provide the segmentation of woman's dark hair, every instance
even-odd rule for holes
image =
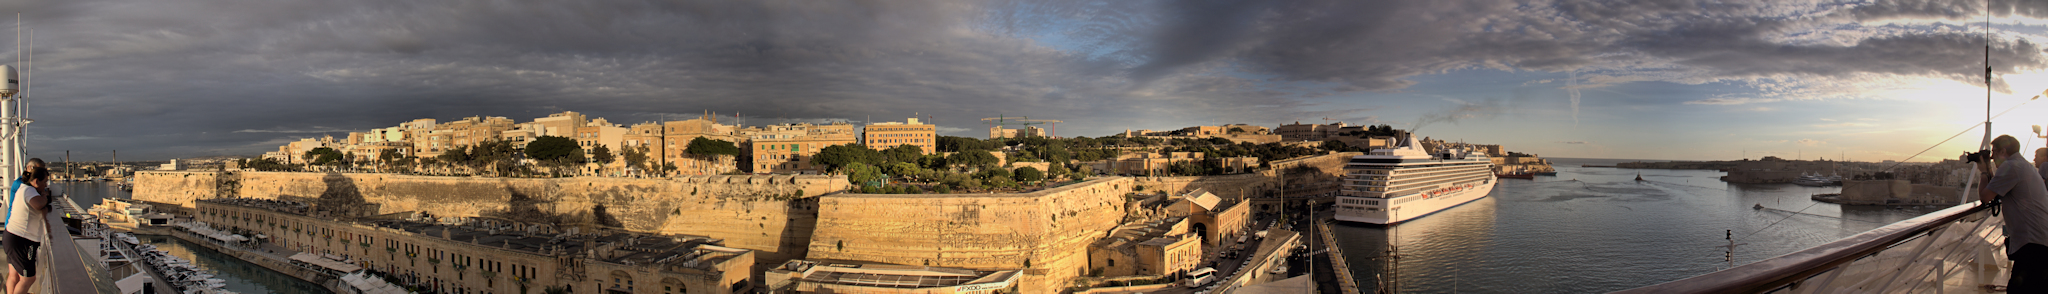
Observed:
[[[44,161],[39,158],[31,158],[21,176],[21,179],[25,181],[30,180],[46,180],[50,177],[50,173]]]

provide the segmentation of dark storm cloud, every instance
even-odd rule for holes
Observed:
[[[0,2],[0,12],[22,11],[37,35],[33,147],[39,156],[60,150],[124,149],[137,158],[259,153],[296,138],[390,126],[419,117],[449,120],[476,115],[509,117],[522,122],[567,109],[623,123],[683,118],[709,110],[723,115],[744,114],[751,125],[786,121],[893,120],[920,114],[967,135],[979,134],[980,118],[1004,115],[1067,120],[1065,135],[1098,135],[1127,128],[1176,128],[1194,124],[1241,122],[1263,124],[1323,118],[1378,121],[1371,108],[1327,107],[1331,93],[1399,89],[1415,84],[1408,78],[1462,69],[1585,71],[1583,86],[1656,79],[1692,83],[1732,79],[1878,74],[1970,79],[1979,45],[1966,33],[1939,29],[1850,36],[1846,44],[1786,39],[1784,35],[1879,18],[1966,18],[1976,15],[1963,3],[1884,2],[1861,4],[1659,1],[1037,1],[287,1],[209,0],[117,1],[82,0]],[[2007,70],[2040,69],[2039,45],[1999,40],[1996,53]],[[2018,15],[2040,15],[2039,3],[1998,6]]]
[[[1895,0],[1889,1],[1878,1],[1853,8],[1849,11],[1859,20],[1876,20],[1906,18],[1936,18],[1952,20],[1965,20],[1982,17],[1988,9],[1992,15],[2002,17],[2015,15],[2034,18],[2048,17],[2048,2],[2028,0],[2008,0],[1990,1],[1988,7],[1984,1]]]
[[[1857,26],[1830,12],[1831,4],[1799,3],[1780,1],[1489,1],[1283,1],[1272,5],[1202,5],[1229,11],[1220,21],[1189,23],[1167,22],[1156,31],[1154,58],[1135,68],[1134,78],[1151,70],[1208,62],[1243,63],[1246,70],[1277,75],[1282,80],[1340,83],[1338,90],[1393,90],[1414,84],[1408,77],[1471,68],[1553,71],[1580,69],[1633,71],[1647,68],[1685,73],[1678,81],[1689,82],[1786,76],[1835,76],[1857,74],[1929,75],[1964,81],[1982,74],[1972,61],[1982,58],[1983,39],[1963,32],[1919,32],[1885,36],[1868,36],[1848,45],[1787,41],[1783,36],[1826,26]],[[1962,18],[1981,15],[1981,2],[1879,1],[1875,4],[1848,6],[1849,14],[1862,18]],[[1993,44],[2001,71],[2038,69],[2048,62],[2039,57],[2042,48],[2026,41],[2000,40]],[[2048,4],[2033,2],[1997,2],[1993,13],[2040,17]],[[1203,35],[1202,42],[1185,42],[1181,35]],[[1224,14],[1212,11],[1195,11],[1187,15]]]

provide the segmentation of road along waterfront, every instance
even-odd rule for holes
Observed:
[[[1732,264],[1744,264],[1821,244],[1936,210],[1942,207],[1908,207],[1892,208],[1845,206],[1811,201],[1812,193],[1838,193],[1839,187],[1806,187],[1789,184],[1730,184],[1719,181],[1720,171],[1586,168],[1585,164],[1606,165],[1637,160],[1581,159],[1558,158],[1558,176],[1540,176],[1532,180],[1504,179],[1489,197],[1410,222],[1390,227],[1338,222],[1332,229],[1360,286],[1368,291],[1381,288],[1383,281],[1403,292],[1537,293],[1594,293],[1621,290],[1685,278],[1726,268],[1726,235],[1731,229],[1738,243]],[[1757,210],[1756,204],[1779,210]],[[1644,181],[1635,181],[1639,172]]]

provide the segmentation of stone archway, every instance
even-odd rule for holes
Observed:
[[[1194,235],[1204,239],[1205,243],[1219,244],[1221,243],[1214,243],[1213,236],[1210,235],[1208,225],[1204,223],[1197,222],[1191,225],[1190,229]]]

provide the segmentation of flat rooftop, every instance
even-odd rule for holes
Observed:
[[[885,264],[826,264],[813,261],[799,260],[792,260],[772,270],[794,272],[804,282],[825,284],[893,288],[928,288],[983,284],[1005,284],[1014,283],[1020,272],[1014,270],[978,271],[965,269]]]

